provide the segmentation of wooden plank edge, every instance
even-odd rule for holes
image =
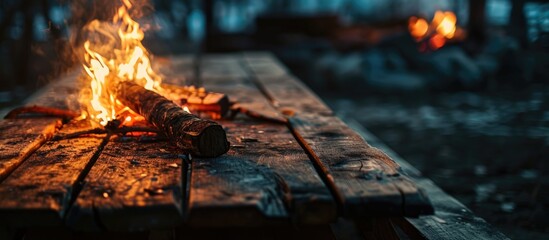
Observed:
[[[429,196],[434,208],[434,215],[421,216],[418,218],[397,218],[393,221],[409,234],[413,236],[421,236],[428,239],[438,239],[450,236],[456,239],[462,239],[466,240],[480,238],[485,239],[499,239],[503,240],[510,239],[481,218],[474,215],[474,213],[456,199],[443,191],[430,180],[422,176],[420,171],[414,167],[382,142],[374,135],[367,130],[355,120],[350,118],[343,118],[344,121],[367,141],[374,146],[380,148],[395,161],[400,165],[404,173],[416,183],[418,187],[422,188],[426,195]],[[467,227],[475,230],[467,235],[467,231],[446,232],[441,229],[464,229]],[[449,225],[458,225],[453,228]],[[449,217],[451,220],[444,219]],[[439,228],[440,232],[435,228]]]

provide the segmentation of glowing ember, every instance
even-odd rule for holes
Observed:
[[[144,37],[144,34],[138,23],[131,18],[128,11],[133,6],[129,0],[123,0],[123,5],[119,7],[111,22],[94,20],[83,28],[87,34],[87,39],[84,44],[84,62],[83,66],[88,78],[89,86],[81,92],[80,99],[85,111],[85,117],[89,117],[103,125],[114,119],[124,120],[125,124],[140,117],[135,113],[121,104],[113,93],[108,88],[121,81],[132,81],[149,90],[162,93],[160,85],[162,79],[151,69],[149,54],[141,42]]]

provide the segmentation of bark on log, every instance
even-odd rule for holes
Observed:
[[[185,111],[174,103],[166,98],[152,91],[150,91],[134,83],[128,82],[121,82],[116,87],[116,94],[118,99],[129,108],[145,117],[149,122],[158,128],[173,142],[179,147],[189,151],[195,155],[205,157],[215,157],[226,153],[229,149],[229,143],[227,140],[226,134],[222,126],[213,121],[202,119]]]

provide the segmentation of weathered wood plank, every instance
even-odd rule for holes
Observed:
[[[245,63],[256,75],[260,75],[265,76],[267,75],[272,77],[288,75],[289,71],[272,53],[266,52],[244,52],[241,56]]]
[[[189,197],[188,215],[189,225],[198,226],[222,227],[229,226],[258,226],[284,222],[289,216],[285,205],[283,188],[275,174],[268,167],[260,166],[249,159],[257,156],[247,156],[248,158],[241,156],[235,156],[234,148],[225,155],[214,159],[198,159],[192,162],[192,170]]]
[[[190,213],[189,222],[196,225],[207,224],[211,225],[213,214],[224,214],[219,219],[219,226],[234,225],[254,225],[282,223],[290,218],[296,223],[307,224],[318,224],[333,221],[336,215],[336,205],[329,191],[315,171],[314,167],[285,125],[254,121],[248,118],[243,117],[233,121],[225,121],[221,122],[226,129],[233,148],[227,155],[220,158],[203,161],[199,160],[193,162],[189,203]],[[282,115],[272,107],[267,99],[247,77],[239,75],[231,75],[229,71],[222,68],[238,69],[239,74],[244,73],[239,57],[233,57],[220,59],[206,57],[202,59],[204,72],[209,72],[214,66],[219,73],[226,73],[225,77],[212,74],[202,74],[204,86],[210,91],[222,92],[226,94],[241,107],[254,111],[268,117],[284,121]],[[217,182],[212,186],[212,179]]]
[[[287,114],[291,116],[294,112],[309,112],[324,115],[333,115],[332,111],[327,105],[322,102],[319,97],[300,81],[290,74],[288,70],[272,54],[264,52],[246,52],[241,56],[244,67],[251,75],[250,77],[255,81],[258,86],[270,99],[273,105]]]
[[[359,217],[376,215],[391,216],[407,215],[412,216],[431,213],[432,209],[426,196],[406,177],[402,175],[398,165],[378,149],[370,147],[365,141],[340,120],[332,114],[331,110],[315,95],[306,87],[291,76],[283,75],[274,77],[268,74],[254,73],[254,79],[280,111],[293,111],[289,120],[294,133],[315,161],[324,176],[325,181],[331,187],[337,198],[344,216],[351,217]],[[249,66],[252,72],[254,66]]]
[[[31,154],[49,139],[54,133],[61,123],[58,119],[46,118],[39,119],[12,119],[0,120],[0,182],[4,179],[14,170]]]
[[[420,205],[418,210],[405,211],[406,195],[412,193],[413,198],[418,192],[399,172],[398,165],[380,151],[367,145],[358,135],[348,128],[336,117],[327,117],[315,115],[300,114],[298,117],[290,118],[290,122],[296,135],[310,150],[312,156],[320,164],[329,181],[333,181],[333,185],[337,190],[338,197],[343,206],[342,210],[345,216],[356,217],[377,215],[382,216],[416,215],[424,211]]]
[[[336,218],[336,207],[328,189],[324,185],[306,155],[284,125],[267,124],[245,120],[221,122],[227,129],[230,141],[233,142],[233,148],[224,159],[211,159],[206,163],[200,160],[194,161],[190,203],[191,219],[195,216],[191,215],[201,208],[204,209],[206,204],[211,205],[217,201],[220,205],[218,211],[230,211],[225,208],[235,211],[241,211],[237,208],[248,208],[250,212],[259,208],[266,217],[275,217],[285,218],[291,216],[296,223],[307,224],[317,224],[331,222]],[[209,186],[210,190],[205,193],[200,191],[211,178],[217,179],[219,186]],[[223,220],[233,223],[245,220],[238,216],[239,220],[228,218]],[[197,175],[197,171],[204,173],[203,167],[209,169],[208,175]],[[250,217],[247,224],[260,223]],[[219,161],[232,166],[217,165]],[[221,181],[225,176],[229,181]],[[215,195],[214,191],[224,193]],[[203,193],[197,196],[195,192]],[[259,219],[264,218],[256,215]],[[203,213],[198,216],[203,217]],[[286,210],[289,209],[289,215]]]
[[[283,112],[290,116],[297,112],[314,113],[318,115],[328,116],[333,114],[332,110],[327,106],[309,89],[302,83],[300,81],[289,75],[274,76],[266,75],[255,75],[254,79],[258,84],[262,90],[270,99],[273,105]]]
[[[63,217],[74,195],[78,190],[78,186],[90,167],[101,148],[102,138],[87,137],[48,142],[35,152],[0,184],[0,224],[11,226],[38,226],[61,225]],[[67,124],[61,129],[59,133],[66,133],[89,128],[91,124],[87,121],[80,121]]]
[[[423,237],[429,239],[453,239],[457,240],[480,239],[508,239],[505,235],[500,232],[481,218],[476,216],[465,206],[454,198],[443,191],[430,180],[422,176],[420,171],[407,162],[387,146],[375,136],[364,128],[358,123],[350,118],[344,120],[367,141],[373,146],[381,149],[386,153],[400,165],[404,173],[414,180],[417,185],[426,191],[430,199],[435,210],[435,215],[421,216],[418,218],[406,218],[392,219],[409,235]]]
[[[203,56],[200,60],[200,75],[204,80],[203,84],[207,84],[209,79],[222,78],[243,79],[247,77],[247,74],[244,68],[242,68],[238,54],[224,54],[220,55],[211,54]]]
[[[227,94],[230,100],[231,101],[237,103],[238,107],[250,110],[263,116],[283,122],[286,120],[283,115],[272,107],[269,102],[253,84],[242,79],[230,78],[226,78],[224,82],[211,81],[210,79],[206,79],[205,83],[205,87],[210,90],[216,92],[221,92]]]
[[[25,100],[23,105],[35,105],[44,106],[77,111],[79,110],[79,90],[83,82],[80,81],[80,77],[82,72],[82,68],[75,68],[65,74],[59,79],[45,86]]]
[[[179,150],[166,142],[138,142],[132,138],[121,141],[116,141],[108,143],[84,180],[82,190],[67,215],[67,224],[74,229],[83,230],[133,231],[175,227],[182,223],[183,218],[182,213],[182,165],[182,154],[177,154]]]

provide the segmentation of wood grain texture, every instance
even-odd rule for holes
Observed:
[[[270,99],[273,105],[283,112],[285,112],[290,116],[297,113],[313,113],[319,115],[326,116],[333,115],[332,110],[327,106],[309,89],[297,79],[290,75],[275,76],[265,75],[255,75],[254,79]]]
[[[393,219],[408,235],[421,237],[429,239],[449,239],[458,240],[481,239],[509,239],[480,217],[476,216],[465,206],[457,200],[443,191],[430,180],[422,176],[418,170],[399,156],[375,136],[364,128],[357,122],[351,119],[345,119],[350,125],[357,132],[372,145],[381,149],[385,152],[401,166],[404,173],[410,177],[420,187],[425,190],[429,197],[435,210],[435,215],[421,216],[418,218],[403,218]]]
[[[79,183],[83,178],[93,162],[94,156],[99,152],[102,139],[88,137],[48,142],[35,152],[0,184],[0,224],[11,226],[42,226],[61,225],[63,216],[67,209],[73,195],[78,188]],[[89,128],[91,124],[87,121],[67,123],[59,133],[67,133]]]
[[[347,217],[382,216],[413,216],[432,213],[432,208],[426,196],[406,177],[402,175],[399,166],[381,151],[368,145],[363,139],[336,117],[328,107],[313,93],[295,78],[289,75],[265,73],[254,70],[254,66],[249,62],[259,62],[245,55],[243,59],[248,59],[248,67],[254,75],[254,80],[270,99],[276,108],[290,116],[289,121],[295,135],[314,160],[323,174],[325,181],[331,188],[341,206],[342,214]]]
[[[59,119],[47,118],[45,119],[18,119],[0,120],[0,182],[4,179],[16,168],[31,154],[54,135],[55,129],[61,125]]]
[[[280,223],[284,222],[289,216],[284,199],[283,185],[279,185],[278,177],[267,167],[258,165],[242,156],[235,157],[232,149],[226,155],[213,159],[195,159],[192,164],[192,171],[189,194],[188,219],[190,225],[197,226],[222,227],[227,226],[257,226]]]
[[[349,128],[340,120],[336,117],[301,114],[290,119],[294,132],[309,150],[314,159],[320,164],[329,181],[333,182],[339,200],[342,204],[343,215],[350,217],[377,216],[398,216],[403,215],[416,216],[421,213],[428,213],[432,211],[426,199],[408,179],[400,173],[399,166],[382,152],[375,148],[370,147],[361,137]],[[411,204],[406,204],[409,197]]]
[[[178,150],[166,142],[138,142],[133,138],[128,138],[123,141],[109,142],[84,180],[84,184],[81,191],[69,212],[67,218],[67,225],[77,230],[133,231],[172,228],[182,223],[182,200],[183,182],[182,171],[183,165],[182,160],[183,154],[178,154]]]
[[[304,224],[317,224],[332,222],[336,216],[336,206],[328,188],[324,185],[307,156],[285,125],[254,121],[250,118],[242,117],[232,121],[220,122],[228,132],[228,138],[234,146],[227,157],[212,159],[206,164],[198,160],[193,163],[191,180],[189,205],[190,217],[189,221],[194,224],[207,223],[208,218],[212,218],[216,212],[226,214],[219,218],[220,226],[229,225],[248,225],[277,224],[291,220],[295,223]],[[239,106],[271,118],[284,120],[281,114],[273,108],[265,97],[247,76],[229,75],[225,78],[219,78],[218,76],[203,74],[205,86],[208,90],[227,94],[231,100],[237,102]],[[240,58],[232,57],[221,62],[204,59],[204,70],[209,71],[210,65],[216,65],[218,71],[228,73],[220,68],[241,68]],[[211,186],[211,180],[219,182]]]
[[[300,81],[290,74],[280,62],[270,54],[258,52],[248,52],[241,56],[245,68],[250,74],[251,78],[271,101],[272,104],[280,110],[287,113],[287,115],[292,115],[292,113],[303,112],[313,113],[321,115],[333,115],[332,110],[313,92]]]

